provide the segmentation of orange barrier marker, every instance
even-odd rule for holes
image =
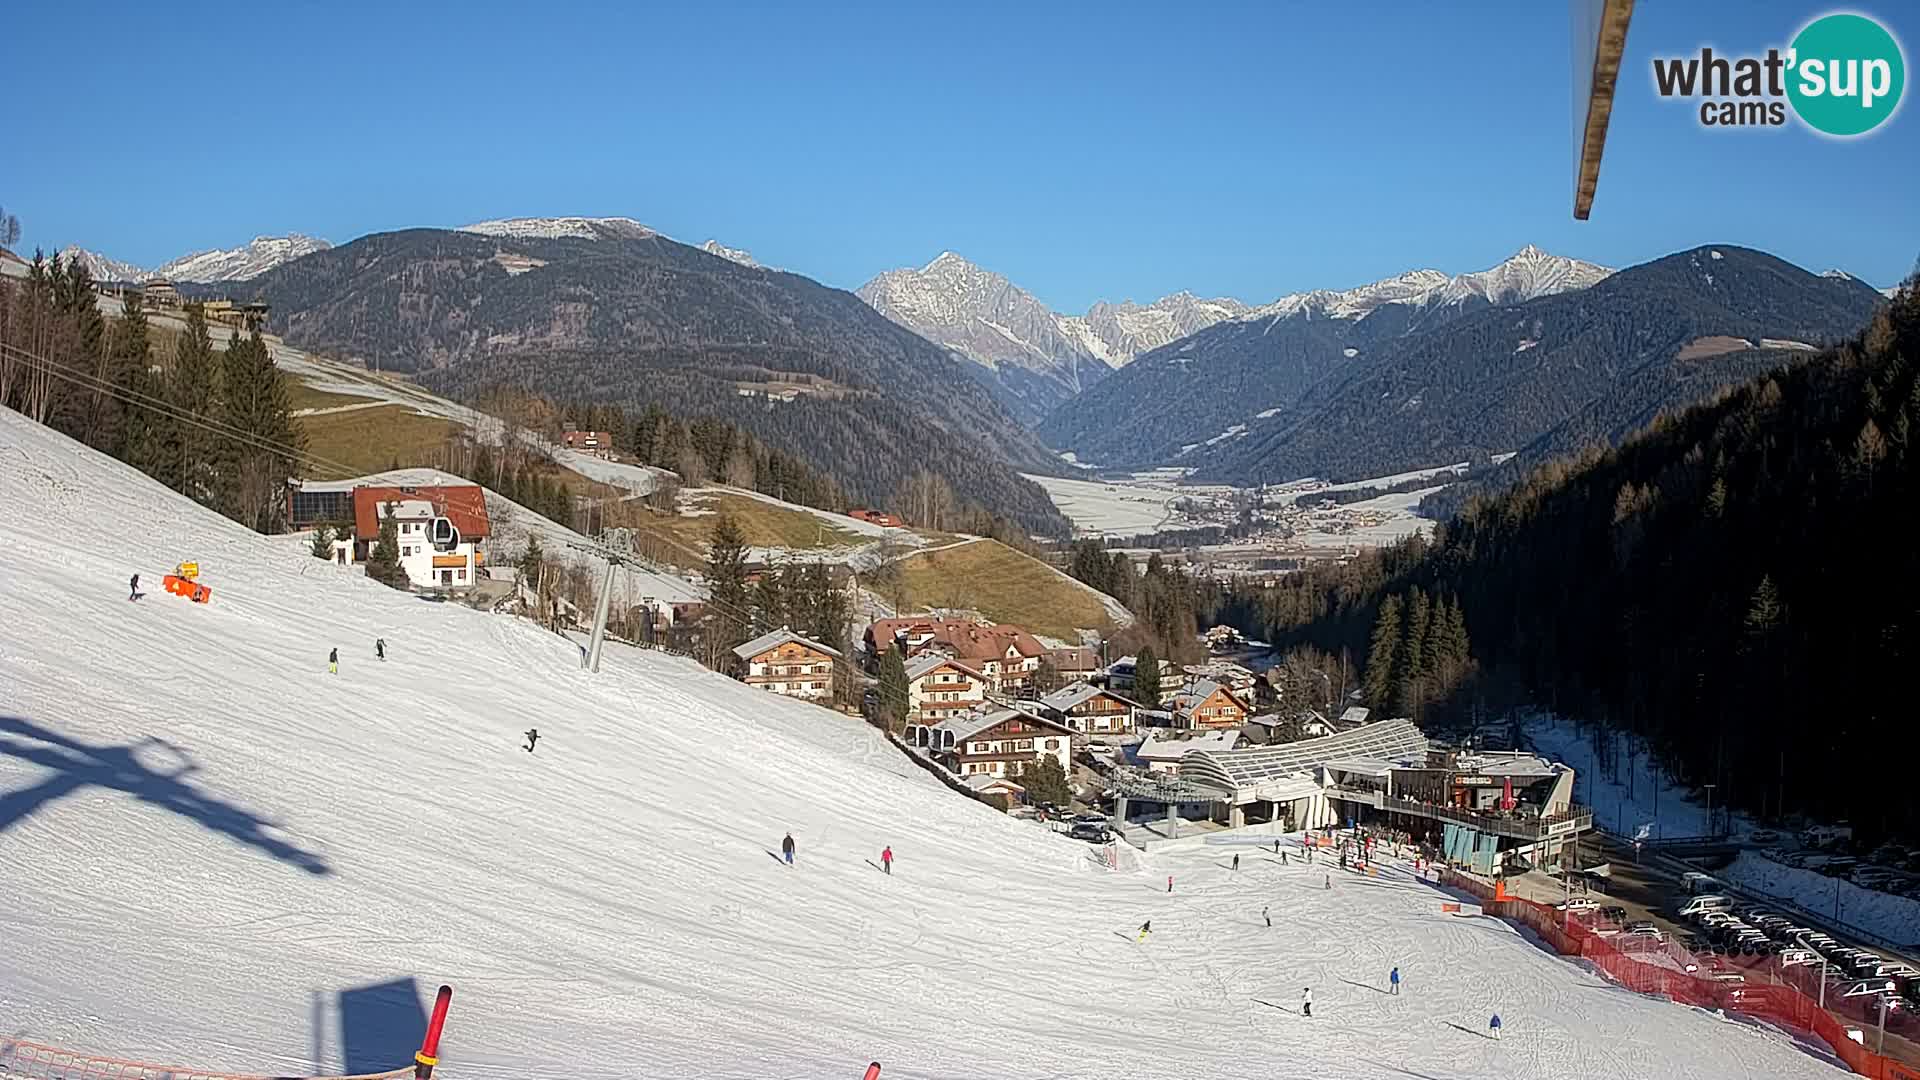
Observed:
[[[192,580],[175,575],[166,575],[163,579],[163,585],[166,592],[187,598],[197,603],[207,603],[211,595],[211,589]]]

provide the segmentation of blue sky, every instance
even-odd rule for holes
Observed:
[[[1480,270],[1526,244],[1619,266],[1710,241],[1758,246],[1815,270],[1838,265],[1882,286],[1907,274],[1920,252],[1920,116],[1912,102],[1871,138],[1829,142],[1799,129],[1707,133],[1688,106],[1655,98],[1650,56],[1782,44],[1823,5],[1752,2],[1638,4],[1593,220],[1573,222],[1568,10],[1564,0],[1492,4],[1249,4],[1001,3],[517,4],[18,5],[6,18],[0,52],[14,89],[0,131],[0,203],[23,220],[23,249],[76,243],[147,266],[190,251],[296,230],[343,242],[368,232],[516,215],[629,215],[692,244],[712,237],[838,287],[953,249],[1016,280],[1059,309],[1188,289],[1260,302],[1299,288],[1348,286],[1418,266]],[[1884,1],[1858,9],[1891,25],[1915,61],[1920,9]]]

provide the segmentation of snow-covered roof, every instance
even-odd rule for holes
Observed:
[[[1352,706],[1344,710],[1339,717],[1339,722],[1344,726],[1350,727],[1364,724],[1370,714],[1370,709],[1359,706]]]
[[[1426,738],[1410,720],[1391,720],[1327,736],[1276,746],[1202,753],[1199,757],[1183,763],[1183,770],[1201,782],[1233,791],[1269,780],[1294,776],[1342,759],[1371,758],[1393,761],[1423,762],[1429,746]]]
[[[1552,763],[1537,755],[1524,752],[1482,752],[1472,755],[1464,755],[1455,761],[1456,772],[1496,777],[1527,778],[1544,778],[1558,775],[1566,767]]]
[[[1075,682],[1043,697],[1039,701],[1046,707],[1062,711],[1068,710],[1096,697],[1106,696],[1122,702],[1131,707],[1139,707],[1136,703],[1103,687],[1098,687],[1086,682]]]
[[[1024,792],[1024,787],[1013,780],[1003,777],[996,777],[989,774],[978,773],[961,778],[962,785],[976,792],[983,792],[996,789],[1005,789],[1018,792]]]
[[[935,652],[924,652],[914,656],[905,663],[904,667],[906,675],[909,680],[917,679],[942,667],[950,666],[984,681],[988,681],[985,676],[973,668],[943,653]]]
[[[950,735],[955,744],[960,743],[1011,719],[1018,717],[1070,735],[1071,730],[1028,709],[1002,707],[984,711],[970,712],[946,718],[932,725],[927,725],[928,730]]]
[[[1239,739],[1239,731],[1217,731],[1182,739],[1166,738],[1151,734],[1137,749],[1134,756],[1143,761],[1178,761],[1190,753],[1201,750],[1218,751],[1231,750]]]
[[[843,656],[841,652],[807,638],[783,626],[781,629],[765,634],[735,648],[733,652],[743,659],[750,659],[788,642],[796,642],[835,658]]]

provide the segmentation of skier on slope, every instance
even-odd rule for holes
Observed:
[[[1496,1013],[1490,1018],[1489,1028],[1491,1036],[1495,1041],[1501,1041],[1502,1024],[1500,1016]]]
[[[138,588],[139,582],[139,576],[136,572],[130,579],[130,600],[136,600],[140,597]]]
[[[533,752],[540,736],[537,727],[529,730],[524,734],[527,739],[527,745],[523,748],[529,753]]]
[[[337,674],[338,654],[337,647],[330,650],[328,660],[330,674]]]
[[[1288,853],[1282,851],[1280,854],[1281,861],[1284,866],[1289,864]]]
[[[1232,858],[1231,869],[1236,872],[1239,868],[1240,862],[1240,855],[1236,852]]]
[[[1390,995],[1395,996],[1399,994],[1401,978],[1399,970],[1396,965],[1390,972]]]
[[[1144,943],[1150,933],[1151,923],[1150,919],[1143,923],[1138,932],[1136,939],[1136,943]]]
[[[890,877],[893,860],[893,854],[889,845],[882,850],[881,857],[882,866],[885,873]]]
[[[384,661],[385,657],[385,645],[384,638],[376,638],[376,655],[378,660]]]
[[[1328,873],[1325,878],[1325,883],[1324,888],[1330,891],[1331,885],[1330,873]]]
[[[1262,913],[1265,924],[1270,929],[1272,925],[1269,906],[1263,906]]]
[[[790,865],[794,864],[795,844],[794,840],[789,832],[784,836],[781,847],[785,862]]]
[[[1309,1018],[1312,1016],[1312,1009],[1313,999],[1312,992],[1310,987],[1303,988],[1302,1007],[1302,1016]]]
[[[1174,890],[1174,880],[1172,875],[1169,875],[1167,881],[1167,891],[1170,895]]]

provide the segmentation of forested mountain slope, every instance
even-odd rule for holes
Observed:
[[[1920,299],[1909,285],[1855,339],[1742,384],[1710,402],[1660,419],[1614,450],[1540,467],[1506,495],[1474,500],[1433,541],[1386,552],[1367,569],[1332,568],[1291,578],[1266,601],[1273,641],[1365,650],[1373,615],[1385,597],[1411,592],[1458,597],[1482,671],[1546,705],[1640,733],[1686,781],[1718,784],[1720,799],[1760,814],[1806,811],[1847,818],[1870,832],[1920,832],[1920,804],[1861,779],[1863,761],[1905,759],[1920,752],[1920,730],[1911,721],[1911,670],[1920,648],[1920,551],[1901,536],[1917,496],[1915,433],[1920,424]]]
[[[1736,355],[1754,349],[1772,350],[1774,362],[1855,333],[1885,298],[1857,279],[1818,276],[1762,252],[1720,244],[1686,251],[1615,273],[1589,288],[1468,314],[1438,328],[1408,336],[1316,386],[1295,410],[1243,439],[1224,442],[1200,467],[1199,478],[1243,482],[1310,475],[1344,479],[1375,476],[1520,449],[1591,409],[1600,409],[1592,430],[1608,432],[1667,406],[1687,405],[1718,382],[1701,371],[1728,363],[1768,366]]]
[[[1057,470],[1058,462],[943,350],[880,316],[851,293],[830,289],[801,276],[740,264],[664,238],[633,222],[579,220],[571,229],[417,230],[377,234],[281,266],[251,281],[247,294],[272,304],[272,325],[301,347],[358,358],[386,370],[412,371],[435,390],[463,396],[503,382],[569,400],[600,400],[637,408],[654,402],[683,415],[700,413],[730,420],[835,476],[850,492],[873,499],[892,493],[899,476],[919,465],[946,476],[960,496],[1047,533],[1066,525],[1041,490],[1015,472]]]

